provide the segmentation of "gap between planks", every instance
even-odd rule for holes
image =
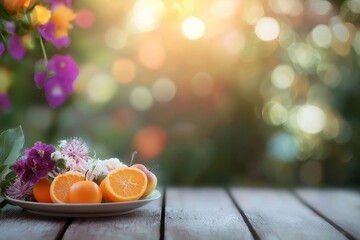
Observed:
[[[165,221],[166,217],[165,219],[166,203],[166,187],[163,187],[162,205],[161,212],[160,229],[160,240],[164,240],[165,238]]]
[[[234,205],[242,217],[251,233],[254,239],[255,240],[260,240],[260,238],[259,236],[250,222],[246,216],[244,212],[239,205],[235,200],[228,187],[226,188],[225,189],[226,193],[227,193],[231,200]]]
[[[298,201],[311,210],[325,221],[327,222],[349,239],[352,240],[356,240],[356,238],[351,234],[344,229],[333,221],[324,215],[303,198],[293,189],[290,190],[290,191]]]

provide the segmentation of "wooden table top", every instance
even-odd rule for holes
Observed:
[[[41,216],[29,213],[18,207],[7,204],[2,208],[0,218],[0,239],[8,240],[13,239],[74,239],[78,240],[85,239],[205,239],[328,239],[360,239],[360,193],[355,190],[329,189],[324,190],[314,189],[300,189],[292,191],[281,189],[255,188],[231,188],[227,190],[220,188],[168,188],[162,190],[163,198],[139,209],[131,214],[113,217],[91,218],[72,218],[50,217]]]

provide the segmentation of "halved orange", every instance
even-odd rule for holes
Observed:
[[[137,200],[142,196],[146,189],[147,185],[147,178],[144,172],[136,168],[128,167],[121,167],[111,171],[103,181],[105,181],[105,187],[107,195],[112,201],[117,202],[121,202]]]
[[[113,202],[108,196],[107,191],[105,185],[105,181],[103,180],[100,185],[100,188],[102,192],[102,196],[104,200],[104,202]]]
[[[74,172],[70,171],[71,172],[67,172],[64,174],[58,175],[53,181],[50,187],[50,196],[53,202],[56,203],[69,203],[68,194],[71,186],[75,183],[84,180],[84,174],[78,172]]]

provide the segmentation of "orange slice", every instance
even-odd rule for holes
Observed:
[[[53,181],[50,187],[50,196],[53,202],[56,203],[69,203],[68,194],[71,186],[75,183],[84,180],[84,174],[77,172],[67,172],[64,174],[58,175]]]
[[[105,187],[108,198],[115,202],[121,202],[137,200],[142,196],[146,189],[147,185],[147,178],[143,171],[136,168],[128,167],[121,167],[111,171],[104,180]]]

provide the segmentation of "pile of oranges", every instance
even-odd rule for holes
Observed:
[[[156,176],[152,173],[144,166],[140,164],[135,164],[139,166],[124,167],[120,167],[111,171],[99,185],[93,181],[87,180],[85,175],[78,172],[70,171],[59,175],[51,182],[45,177],[35,185],[33,191],[35,199],[39,202],[52,203],[90,203],[113,202],[124,202],[137,200],[150,194],[155,189],[157,182]]]

